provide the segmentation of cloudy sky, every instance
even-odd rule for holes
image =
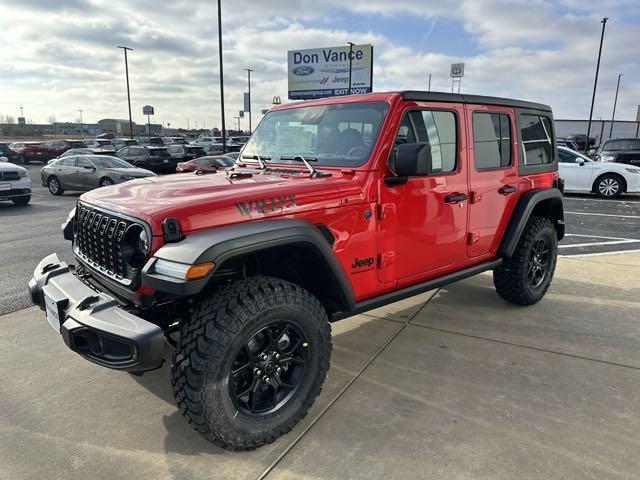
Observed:
[[[624,73],[616,118],[632,120],[640,100],[640,2],[636,0],[392,0],[222,0],[226,119],[233,126],[246,84],[246,66],[254,69],[252,91],[254,112],[268,106],[274,94],[286,99],[286,51],[294,49],[342,45],[349,41],[374,44],[374,90],[426,89],[428,73],[432,73],[432,90],[450,90],[449,65],[453,62],[467,63],[461,92],[531,99],[552,105],[556,118],[583,118],[588,117],[602,16],[609,16],[594,116],[610,117],[618,72]],[[0,115],[18,115],[22,103],[26,117],[36,124],[54,117],[59,121],[76,121],[79,109],[83,109],[85,123],[108,117],[126,118],[127,112],[123,55],[116,45],[132,46],[129,63],[134,121],[143,122],[142,105],[155,105],[156,121],[183,127],[187,124],[210,127],[219,124],[219,104],[217,38],[217,9],[215,0],[0,0]]]

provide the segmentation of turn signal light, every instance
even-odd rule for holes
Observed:
[[[209,274],[213,269],[215,265],[211,262],[206,262],[208,263],[203,263],[189,266],[186,272],[185,276],[186,280],[193,280],[202,278]]]

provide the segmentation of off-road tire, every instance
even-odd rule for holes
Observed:
[[[493,270],[493,280],[498,295],[505,300],[518,305],[531,305],[536,303],[544,297],[551,283],[556,266],[558,246],[557,233],[550,219],[533,215],[529,220],[523,232],[512,257],[505,258],[501,266]],[[548,243],[550,258],[545,278],[539,286],[535,287],[531,286],[528,279],[529,263],[534,245],[539,239],[543,239]]]
[[[299,286],[277,278],[258,276],[236,282],[197,302],[189,319],[181,325],[178,347],[173,357],[171,380],[177,405],[192,427],[213,443],[229,450],[251,450],[275,440],[292,429],[307,413],[321,389],[330,363],[331,343],[331,330],[326,311],[315,297]],[[302,328],[309,341],[309,365],[301,379],[299,387],[280,410],[261,416],[246,414],[235,407],[230,395],[229,376],[234,354],[252,333],[278,319],[294,322]]]
[[[17,206],[23,206],[27,205],[30,201],[31,199],[31,195],[27,195],[29,196],[25,196],[14,198],[12,198],[12,202]]]
[[[625,183],[622,176],[615,174],[604,174],[595,181],[594,186],[594,190],[600,197],[610,199],[619,197],[624,193]]]
[[[61,185],[59,180],[54,176],[52,176],[47,179],[47,185],[48,189],[52,195],[59,196],[63,194],[64,190]],[[52,182],[57,182],[58,187],[56,191],[52,185]]]

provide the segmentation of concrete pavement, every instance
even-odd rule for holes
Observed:
[[[0,471],[0,478],[37,479],[132,478],[175,479],[228,478],[238,479],[325,478],[533,479],[640,478],[640,323],[640,254],[560,259],[551,291],[540,304],[527,308],[511,306],[496,297],[489,273],[337,323],[333,327],[334,353],[326,386],[308,417],[290,434],[255,452],[231,453],[209,445],[183,421],[173,402],[166,367],[138,378],[88,364],[65,347],[35,307],[0,317]]]

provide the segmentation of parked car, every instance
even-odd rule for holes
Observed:
[[[68,150],[58,157],[57,158],[65,157],[71,155],[81,155],[79,154],[88,155],[114,155],[114,150],[110,148],[105,149],[101,148],[76,148]],[[47,163],[51,163],[57,159],[52,159]]]
[[[9,143],[0,142],[0,157],[7,157],[7,161],[11,155],[11,152],[9,148]]]
[[[62,228],[81,269],[75,269],[53,253],[40,260],[29,283],[30,297],[43,311],[43,321],[52,325],[62,350],[64,344],[86,360],[108,368],[138,372],[157,369],[165,362],[167,342],[172,346],[171,387],[180,412],[205,439],[232,450],[251,450],[277,440],[305,417],[320,392],[330,366],[332,344],[330,323],[491,270],[497,294],[510,303],[525,307],[541,301],[550,287],[565,226],[551,107],[542,104],[502,98],[432,92],[404,91],[319,99],[271,107],[242,152],[248,166],[235,169],[232,175],[179,175],[136,182],[83,194]],[[82,426],[92,421],[100,405],[75,410],[73,420]],[[122,240],[115,242],[108,225],[124,225]],[[486,302],[487,288],[465,300]],[[77,381],[58,371],[60,385]],[[319,132],[314,142],[297,132]],[[120,407],[125,408],[136,399],[122,398]],[[39,357],[35,355],[29,368],[38,368]],[[272,159],[265,165],[259,158]]]
[[[234,160],[234,161],[237,160],[238,156],[239,156],[239,152],[228,152],[224,154],[225,156],[230,158]]]
[[[565,147],[558,147],[559,171],[561,177],[564,181],[565,192],[572,192],[595,193],[604,198],[616,198],[625,193],[640,193],[640,168],[634,168],[621,163],[595,161],[583,154]]]
[[[574,150],[579,150],[579,147],[577,143],[573,141],[566,138],[559,138],[557,139],[556,140],[556,144],[559,146],[565,147]]]
[[[57,157],[66,151],[73,148],[82,148],[86,146],[84,142],[80,140],[67,140],[57,139],[55,140],[51,140],[43,144],[47,151],[47,155],[49,158],[53,158]]]
[[[115,138],[117,139],[112,139],[111,141],[118,151],[121,148],[128,146],[135,146],[139,145],[139,142],[135,139],[119,138]]]
[[[204,145],[219,144],[221,140],[220,137],[203,136],[198,138],[192,142],[190,143],[193,145]]]
[[[101,149],[104,151],[111,151],[113,155],[116,151],[116,147],[111,139],[88,139],[83,141],[86,147],[96,149]]]
[[[171,158],[170,154],[166,147],[157,147],[132,146],[125,147],[117,151],[116,156],[121,158],[136,166],[150,170],[156,173],[171,173],[175,172],[176,165],[177,161]]]
[[[566,139],[575,143],[579,149],[583,151],[594,146],[596,141],[595,137],[589,137],[588,146],[585,146],[586,140],[586,134],[571,134],[565,137]]]
[[[206,156],[183,162],[178,163],[176,167],[176,172],[180,173],[200,171],[214,172],[226,168],[233,167],[235,163],[234,159],[227,156]]]
[[[220,143],[210,143],[202,145],[202,147],[206,155],[212,155],[221,154],[222,152],[222,144]]]
[[[208,155],[204,150],[202,146],[194,145],[169,145],[167,148],[172,158],[178,162],[182,161],[184,162]]]
[[[596,152],[595,158],[599,161],[622,163],[640,167],[640,138],[619,138],[617,139],[610,139],[604,142]]]
[[[11,201],[16,205],[22,206],[28,204],[31,198],[32,184],[27,169],[9,162],[0,162],[0,201]],[[9,227],[5,223],[5,228]]]
[[[166,145],[163,137],[155,136],[153,137],[142,137],[138,140],[140,145],[149,146],[159,146],[161,147]]]
[[[163,140],[166,145],[187,145],[190,143],[183,137],[163,137]]]
[[[82,155],[72,155],[58,159],[54,162],[45,166],[41,169],[41,183],[48,188],[52,195],[61,195],[66,190],[75,190],[84,191],[125,182],[134,179],[155,176],[151,171],[135,167],[122,159],[112,156]]]
[[[52,157],[49,149],[43,146],[43,144],[39,142],[16,142],[11,144],[8,146],[9,154],[9,160],[24,165],[32,161],[45,161]]]

